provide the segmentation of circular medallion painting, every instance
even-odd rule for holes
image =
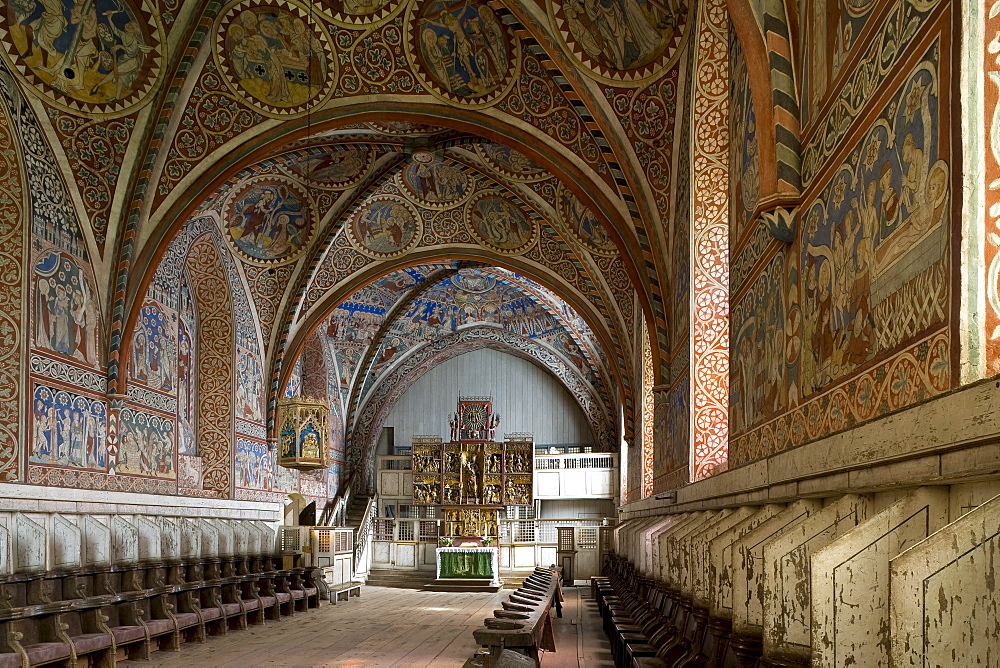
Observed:
[[[351,218],[347,226],[348,237],[351,243],[361,252],[376,259],[392,258],[408,252],[419,240],[422,233],[422,224],[416,208],[404,199],[395,195],[384,194],[375,196],[365,202]]]
[[[548,0],[548,14],[554,31],[567,51],[599,80],[610,84],[629,85],[640,85],[656,77],[673,64],[678,56],[683,39],[691,22],[695,3],[683,0],[666,2],[651,0]]]
[[[63,109],[94,115],[110,116],[126,114],[148,101],[161,75],[163,32],[157,16],[145,4],[127,0],[13,0],[0,9],[0,39],[14,70],[30,87]]]
[[[253,264],[274,264],[288,262],[299,256],[309,242],[313,229],[312,214],[308,195],[294,181],[277,176],[260,176],[249,179],[236,187],[228,198],[224,210],[224,224],[227,235],[240,256]]]
[[[445,208],[456,205],[465,199],[471,193],[469,178],[457,165],[440,161],[431,152],[418,152],[413,154],[410,161],[396,177],[398,185],[418,204],[431,208]]]
[[[465,0],[429,0],[408,8],[408,37],[410,44],[407,54],[411,61],[415,58],[414,68],[422,84],[433,94],[450,102],[471,106],[483,106],[494,103],[512,87],[516,78],[514,74],[520,59],[519,41],[512,39],[491,8],[484,4],[469,3]]]
[[[303,180],[316,187],[341,190],[354,186],[366,176],[374,160],[373,152],[367,148],[356,146],[331,146],[290,153],[285,155],[280,166],[282,170]]]
[[[571,191],[560,185],[559,194],[560,214],[563,224],[571,231],[574,236],[592,251],[603,254],[615,254],[618,249],[599,220],[587,206]]]
[[[537,181],[551,176],[546,170],[520,152],[500,144],[490,143],[486,144],[478,144],[474,147],[478,155],[493,169],[507,178],[518,181]]]
[[[500,193],[487,191],[479,194],[467,205],[467,221],[471,232],[484,244],[497,250],[509,253],[520,253],[527,249],[534,240],[536,227],[521,208],[504,198]]]
[[[350,28],[371,28],[383,24],[394,16],[403,3],[399,0],[324,0],[314,3],[314,7],[326,19],[338,26]]]
[[[291,2],[271,5],[257,0],[241,0],[222,13],[216,32],[215,55],[218,67],[230,87],[250,104],[269,116],[285,116],[303,113],[329,96],[337,78],[336,61],[332,56],[329,36],[306,8]]]

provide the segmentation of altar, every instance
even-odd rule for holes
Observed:
[[[436,587],[444,586],[449,590],[479,591],[484,590],[497,590],[502,584],[499,577],[498,549],[494,547],[439,547],[436,551]]]

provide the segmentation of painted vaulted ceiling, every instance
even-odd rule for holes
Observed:
[[[178,321],[228,322],[200,334],[204,355],[235,356],[239,374],[254,378],[255,398],[237,398],[238,418],[272,433],[275,402],[311,337],[339,346],[331,358],[340,409],[348,425],[380,401],[374,388],[448,337],[517,351],[560,376],[585,408],[598,439],[608,444],[618,404],[632,416],[639,371],[634,332],[650,322],[658,383],[668,381],[671,358],[669,311],[683,268],[671,267],[672,182],[680,129],[679,107],[694,13],[690,2],[625,2],[623,12],[598,3],[402,0],[239,0],[222,4],[163,0],[98,0],[85,6],[17,0],[0,12],[4,89],[40,157],[27,167],[35,183],[51,183],[43,209],[66,211],[40,233],[83,265],[104,332],[99,357],[110,396],[139,395],[130,385],[164,382],[135,355],[136,331],[151,325],[147,302],[169,303]],[[229,332],[231,351],[210,347],[218,332]],[[445,309],[459,292],[468,301]]]

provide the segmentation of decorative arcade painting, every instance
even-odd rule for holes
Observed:
[[[412,446],[414,481],[414,505],[477,506],[526,505],[532,503],[533,437],[529,434],[508,434],[502,442],[495,441],[495,434],[501,415],[492,411],[492,399],[479,397],[464,397],[459,399],[457,412],[450,416],[451,438],[448,442],[437,436],[419,436],[414,438]]]

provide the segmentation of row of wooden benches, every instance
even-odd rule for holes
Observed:
[[[177,650],[185,641],[205,641],[206,637],[284,617],[319,606],[320,598],[329,596],[320,571],[301,568],[283,569],[280,557],[257,556],[147,563],[133,565],[13,575],[0,580],[0,668],[14,668],[41,665],[88,665],[113,666],[119,658],[147,659],[153,650]]]
[[[540,650],[555,651],[554,639],[550,611],[553,605],[561,618],[562,598],[559,572],[549,568],[536,568],[517,590],[512,591],[508,599],[502,602],[502,609],[494,610],[494,617],[484,619],[484,628],[473,631],[475,639],[483,649],[466,663],[466,667],[481,666],[489,668],[528,661],[537,666]],[[520,660],[510,656],[512,649],[527,656]]]
[[[603,566],[603,577],[591,581],[616,666],[629,668],[702,667],[734,668],[742,664],[729,641],[728,634],[710,623],[708,611],[695,608],[691,600],[653,580],[641,577],[630,562],[610,552]]]

